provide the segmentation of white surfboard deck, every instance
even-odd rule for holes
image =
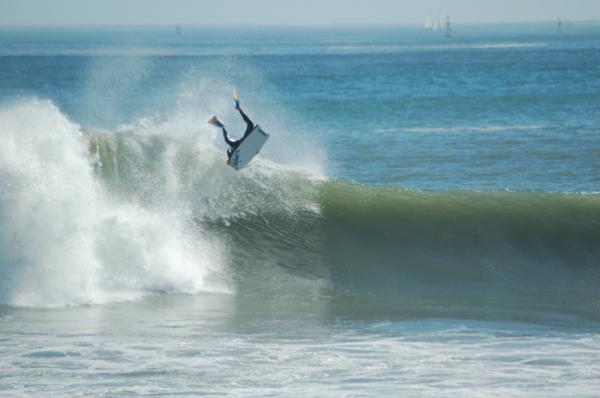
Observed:
[[[237,170],[239,170],[246,166],[259,152],[269,137],[269,135],[263,131],[259,125],[256,125],[252,131],[233,152],[227,162],[227,164]]]

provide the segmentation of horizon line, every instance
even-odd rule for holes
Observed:
[[[422,26],[422,22],[370,23],[353,22],[349,23],[296,23],[289,24],[266,23],[263,24],[251,23],[167,23],[159,22],[161,23],[100,23],[88,24],[66,23],[62,24],[58,23],[44,24],[0,24],[0,28],[83,28],[87,27],[92,28],[155,27],[190,27],[233,28],[237,27],[244,28],[342,28],[365,27],[413,27]],[[454,25],[468,25],[475,26],[498,25],[531,25],[554,24],[557,22],[558,19],[527,21],[496,21],[492,22],[460,21],[451,20]],[[562,23],[600,24],[600,19],[582,19],[578,20],[561,18]]]

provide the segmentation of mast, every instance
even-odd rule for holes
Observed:
[[[557,20],[557,29],[560,34],[562,32],[563,24],[563,23],[560,17],[558,17]]]
[[[446,32],[445,36],[448,38],[452,38],[453,36],[453,35],[450,22],[449,16],[447,16],[446,19]]]

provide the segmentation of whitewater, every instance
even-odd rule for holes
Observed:
[[[188,28],[180,37],[165,28],[1,28],[0,34],[0,396],[145,396],[149,395],[495,397],[594,397],[600,386],[600,193],[600,156],[598,99],[597,25],[580,26],[560,35],[544,24],[533,26],[470,26],[453,43],[413,28],[246,28],[234,32],[220,28]],[[244,129],[229,97],[233,86],[241,93],[243,109],[272,136],[262,153],[241,173],[228,167],[221,133],[205,122],[216,113],[234,134]]]

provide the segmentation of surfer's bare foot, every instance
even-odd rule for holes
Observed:
[[[240,107],[239,98],[236,90],[234,89],[232,93],[232,96],[235,103],[235,109],[239,111],[240,109],[241,111]]]
[[[214,116],[207,122],[217,127],[223,127],[223,125],[218,119],[216,116]]]

